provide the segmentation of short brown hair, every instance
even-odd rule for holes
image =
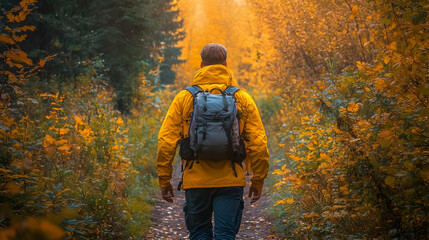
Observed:
[[[200,53],[202,61],[205,66],[217,64],[225,64],[227,59],[227,50],[223,45],[216,43],[210,43],[208,44],[202,48],[201,53]]]

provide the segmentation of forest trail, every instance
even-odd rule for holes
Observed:
[[[180,166],[176,165],[175,168],[172,182],[175,196],[173,204],[171,204],[163,200],[160,194],[153,196],[154,204],[154,208],[152,218],[153,223],[149,230],[149,232],[145,239],[163,239],[167,240],[188,239],[188,232],[185,223],[182,209],[185,201],[184,191],[177,191],[176,189],[181,177]],[[280,239],[271,232],[272,222],[265,212],[270,204],[270,198],[266,193],[254,204],[249,204],[250,200],[247,196],[248,192],[248,187],[250,183],[250,177],[246,177],[247,183],[245,190],[244,197],[245,205],[240,230],[235,239],[253,239],[257,240],[264,239]]]
[[[179,90],[188,86],[201,65],[200,51],[208,42],[220,43],[228,49],[227,65],[238,85],[254,99],[266,131],[270,156],[270,181],[276,194],[268,193],[254,205],[246,204],[238,239],[281,239],[271,234],[272,226],[278,226],[278,235],[295,239],[429,239],[429,80],[428,76],[429,18],[427,1],[364,0],[360,1],[326,0],[164,0],[96,1],[60,1],[1,0],[0,67],[0,239],[186,239],[188,234],[183,219],[183,192],[177,191],[174,204],[168,204],[161,199],[156,180],[157,135],[172,101]],[[176,168],[174,186],[178,181],[181,172]],[[270,219],[265,213],[270,208]]]

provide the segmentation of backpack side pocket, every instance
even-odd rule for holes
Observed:
[[[195,154],[193,150],[191,149],[190,144],[190,137],[186,137],[185,139],[184,137],[180,143],[179,153],[180,157],[184,160],[194,160],[195,158]]]

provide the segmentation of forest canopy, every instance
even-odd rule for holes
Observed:
[[[47,64],[39,73],[39,81],[47,85],[73,82],[74,78],[85,72],[96,63],[102,76],[115,89],[117,108],[122,112],[129,112],[133,106],[132,100],[137,97],[136,89],[141,85],[139,81],[139,74],[144,73],[147,79],[154,85],[174,83],[175,74],[171,69],[173,65],[179,63],[180,50],[176,45],[178,41],[182,39],[184,33],[180,30],[182,23],[178,18],[178,10],[172,1],[168,0],[153,1],[149,0],[111,0],[105,1],[91,0],[87,1],[75,0],[46,0],[30,4],[29,8],[33,9],[32,13],[24,22],[29,23],[36,29],[27,33],[29,40],[21,43],[22,50],[28,53],[30,59],[37,59],[56,54],[55,58]],[[0,5],[1,11],[6,12],[18,3],[14,0],[6,0]],[[2,30],[6,22],[2,21]]]

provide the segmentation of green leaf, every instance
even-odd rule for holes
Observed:
[[[381,147],[385,148],[389,147],[391,143],[390,139],[383,139],[380,143]]]
[[[387,185],[388,185],[392,187],[394,186],[395,182],[395,178],[391,176],[387,176],[385,179],[386,186]]]
[[[418,15],[413,16],[412,23],[415,25],[421,24],[426,22],[427,12],[425,11],[423,11],[417,14]]]
[[[390,25],[391,21],[390,19],[386,18],[385,18],[381,20],[381,23],[387,26],[388,25]]]
[[[425,95],[423,96],[428,96],[429,94],[429,84],[427,84],[427,85],[421,88],[420,90],[421,94]]]
[[[372,167],[379,167],[380,165],[378,162],[375,158],[369,158],[369,162],[374,166]]]

